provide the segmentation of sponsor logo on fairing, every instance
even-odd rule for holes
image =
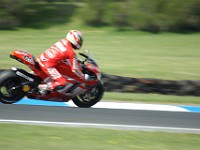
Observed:
[[[21,77],[29,81],[33,82],[35,80],[22,73],[18,71],[17,70],[16,74]]]

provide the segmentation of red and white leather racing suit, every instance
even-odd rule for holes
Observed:
[[[66,86],[66,84],[72,84],[76,82],[76,81],[88,84],[88,85],[92,85],[95,83],[93,82],[89,82],[85,80],[84,75],[81,71],[81,69],[78,62],[77,63],[76,55],[71,43],[67,40],[65,39],[61,39],[61,40],[57,42],[47,50],[40,55],[37,59],[38,62],[42,70],[53,80],[48,88],[48,90],[54,89],[55,87],[60,86]],[[67,70],[63,70],[64,69],[60,68],[61,64],[63,65],[64,64],[66,65],[65,69],[67,68]],[[67,77],[62,75],[62,72],[64,71],[67,76]],[[68,77],[74,78],[73,79],[75,80],[69,80]]]

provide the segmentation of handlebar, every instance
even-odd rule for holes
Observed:
[[[86,54],[79,52],[79,54],[87,59],[89,58]]]
[[[96,61],[91,58],[89,58],[91,57],[81,52],[79,52],[79,55],[83,56],[84,58],[85,56],[85,60],[81,61],[79,61],[83,64],[88,61],[91,61],[89,62],[96,66],[98,66],[96,62],[94,62]]]

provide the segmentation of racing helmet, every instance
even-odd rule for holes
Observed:
[[[83,35],[80,31],[76,30],[71,30],[67,33],[66,38],[72,45],[74,49],[80,49],[82,45],[83,41]]]

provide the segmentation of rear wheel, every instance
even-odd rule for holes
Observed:
[[[5,72],[1,72],[0,79],[0,101],[5,104],[10,104],[14,103],[18,101],[24,97],[26,93],[25,93],[19,88],[15,88],[18,87],[21,85],[21,81],[19,77],[15,75],[12,71],[7,71]]]
[[[77,96],[73,98],[72,97],[72,101],[79,107],[86,108],[88,108],[94,105],[102,99],[104,92],[104,88],[102,83],[101,83],[96,86],[92,88],[84,93]]]

